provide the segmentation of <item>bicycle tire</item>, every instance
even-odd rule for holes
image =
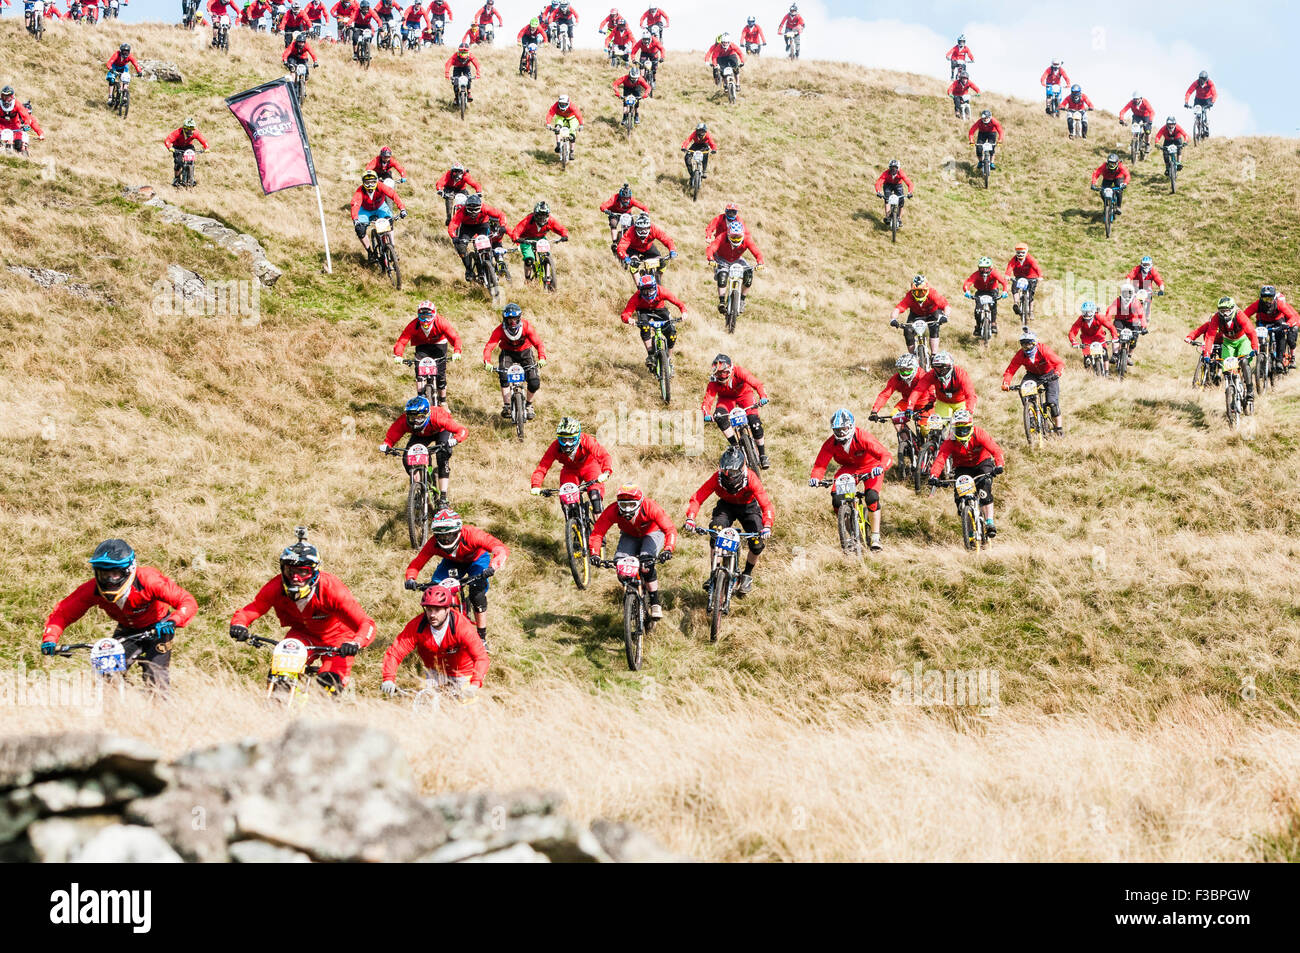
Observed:
[[[719,636],[724,607],[730,584],[730,575],[727,569],[720,565],[714,569],[711,576],[712,586],[708,603],[710,615],[710,643],[716,643]]]
[[[728,297],[728,301],[725,325],[727,333],[734,333],[737,318],[739,314],[741,291],[738,289],[732,291]]]
[[[464,121],[467,107],[467,96],[458,89],[457,100],[458,107],[461,120]]]
[[[842,551],[849,555],[857,555],[860,551],[855,507],[851,498],[844,498],[837,508],[837,527]]]
[[[1034,447],[1034,415],[1029,401],[1022,401],[1022,422],[1024,431],[1028,444],[1031,449]]]
[[[1113,208],[1109,203],[1104,207],[1103,214],[1103,220],[1106,238],[1110,238],[1112,233],[1113,213]]]
[[[896,243],[897,232],[898,228],[898,216],[896,211],[892,211],[890,216],[891,238],[891,243]]]
[[[1128,366],[1129,357],[1127,348],[1120,348],[1116,360],[1116,375],[1121,381],[1126,377]]]
[[[586,590],[590,580],[590,565],[586,540],[581,520],[570,515],[565,522],[565,534],[566,554],[570,570],[575,583],[580,590]]]
[[[1239,403],[1236,399],[1234,381],[1229,381],[1225,388],[1225,393],[1226,415],[1230,428],[1235,429],[1237,425],[1240,415]]]
[[[524,437],[524,427],[526,420],[525,400],[522,393],[517,390],[512,394],[511,402],[512,412],[512,418],[517,434],[518,439],[522,441]]]
[[[542,281],[547,291],[554,292],[556,289],[556,278],[554,266],[552,261],[548,256],[543,260],[542,271]]]
[[[662,339],[657,343],[656,352],[656,371],[660,385],[661,397],[665,405],[669,405],[671,398],[671,365],[665,343]]]
[[[751,470],[757,471],[760,469],[757,448],[752,434],[748,428],[745,428],[741,435],[740,441],[747,463]]]
[[[426,542],[427,526],[427,488],[424,484],[424,480],[413,473],[408,483],[407,518],[409,540],[412,549],[418,549]]]
[[[624,594],[624,636],[626,660],[630,671],[638,671],[642,662],[644,630],[641,601],[641,597],[635,589],[628,587]]]
[[[979,545],[978,532],[975,526],[975,519],[970,505],[964,505],[959,508],[962,526],[963,544],[968,551],[976,551]]]

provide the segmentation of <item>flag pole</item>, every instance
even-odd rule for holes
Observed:
[[[332,266],[322,200],[318,183],[315,188],[322,229],[323,238],[326,257],[325,269],[324,270],[326,274],[332,274]]]

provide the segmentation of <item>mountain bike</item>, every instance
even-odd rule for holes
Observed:
[[[867,544],[869,521],[864,492],[857,489],[858,480],[863,476],[840,472],[834,479],[825,478],[818,481],[819,487],[833,487],[832,503],[835,509],[841,550],[850,555],[861,555]]]
[[[729,614],[734,587],[739,575],[739,551],[741,541],[759,537],[760,533],[741,532],[733,527],[716,530],[712,528],[695,527],[694,532],[699,535],[711,535],[714,539],[714,558],[710,574],[707,605],[710,618],[710,642],[717,642],[721,627],[721,619]]]
[[[788,31],[783,34],[788,58],[794,60],[799,58],[801,40],[799,32],[793,31]]]
[[[220,15],[216,20],[212,45],[216,48],[229,53],[229,33],[230,27],[229,18],[225,15]]]
[[[634,254],[629,256],[630,262],[627,267],[633,278],[634,284],[644,275],[653,275],[660,281],[671,259],[664,257],[651,256],[643,257]]]
[[[1109,186],[1103,188],[1098,186],[1092,186],[1092,191],[1099,191],[1102,197],[1103,205],[1102,219],[1106,237],[1111,237],[1112,230],[1117,204],[1117,193],[1125,188],[1122,183],[1113,187]]]
[[[1032,316],[1032,309],[1034,292],[1028,278],[1017,278],[1014,287],[1014,303],[1021,320],[1022,326],[1028,327]]]
[[[1046,111],[1048,115],[1054,118],[1059,117],[1060,112],[1061,88],[1060,84],[1049,84],[1046,88]]]
[[[189,188],[196,186],[196,180],[194,174],[194,166],[196,155],[194,148],[188,148],[182,151],[181,157],[180,176],[180,186]]]
[[[955,486],[957,509],[962,528],[963,541],[966,549],[978,553],[989,545],[985,523],[981,517],[980,506],[982,495],[978,490],[975,479],[966,473],[953,479],[940,479],[939,486]]]
[[[406,511],[409,538],[412,549],[418,549],[427,541],[429,518],[440,509],[441,495],[437,487],[434,465],[434,452],[424,443],[412,443],[403,450],[389,448],[386,455],[402,457],[408,474],[408,489]]]
[[[445,27],[446,19],[441,15],[437,15],[431,19],[431,24],[432,40],[433,44],[439,46],[444,45]]]
[[[537,44],[530,42],[525,48],[519,64],[519,76],[527,75],[536,81],[537,77],[538,63]]]
[[[1272,350],[1270,346],[1270,339],[1273,335],[1268,329],[1268,325],[1257,325],[1256,329],[1259,342],[1259,349],[1255,359],[1253,374],[1256,395],[1262,394],[1267,390],[1271,365]]]
[[[511,419],[517,433],[518,439],[522,441],[524,436],[524,429],[527,418],[526,393],[526,372],[538,366],[535,361],[525,366],[515,363],[510,364],[506,369],[507,386],[510,390],[509,404],[511,412]]]
[[[381,50],[386,50],[393,54],[397,54],[400,45],[394,32],[391,20],[385,20],[378,31],[376,43],[377,48]]]
[[[593,559],[595,563],[603,568],[614,568],[619,582],[623,588],[623,623],[625,654],[629,670],[636,671],[642,666],[644,637],[654,625],[654,621],[650,616],[649,595],[643,574],[651,567],[649,559],[644,565],[640,557],[624,554],[612,559]]]
[[[402,364],[406,366],[414,367],[415,371],[416,393],[426,398],[433,407],[441,404],[437,382],[440,374],[445,377],[445,367],[449,357],[445,355],[439,359],[428,356],[423,356],[416,359],[403,359]]]
[[[1176,182],[1179,165],[1178,147],[1176,143],[1167,143],[1164,150],[1165,168],[1165,174],[1169,181],[1171,195],[1176,193]]]
[[[918,364],[918,371],[923,372],[930,369],[931,356],[929,343],[930,335],[930,327],[927,321],[919,318],[909,322],[901,322],[896,319],[891,319],[890,326],[904,331],[905,340],[910,327],[913,341],[908,350],[916,357]],[[942,317],[936,322],[940,325],[946,322],[946,317]]]
[[[0,133],[0,151],[12,151],[24,156],[29,155],[29,148],[28,144],[29,136],[26,129],[15,130],[3,129]]]
[[[305,95],[305,88],[308,78],[308,64],[299,62],[295,64],[292,75],[293,89],[300,104],[303,100]]]
[[[1113,348],[1112,361],[1115,366],[1115,374],[1121,381],[1126,377],[1130,362],[1130,354],[1137,338],[1148,333],[1146,328],[1117,328],[1118,338]]]
[[[589,498],[586,492],[589,487],[595,485],[597,481],[584,481],[580,483],[565,482],[557,489],[543,489],[541,495],[548,498],[558,495],[564,521],[564,535],[567,561],[575,583],[581,591],[589,586],[591,559],[589,553],[590,534],[596,518]]]
[[[1200,105],[1195,106],[1185,105],[1186,109],[1192,109],[1194,114],[1193,129],[1193,144],[1196,145],[1209,138],[1208,117],[1208,108]]]
[[[700,150],[688,150],[687,159],[690,169],[688,189],[693,201],[697,200],[702,183],[703,173],[703,163]]]
[[[415,590],[422,592],[434,586],[442,586],[451,590],[456,596],[456,606],[468,615],[473,615],[465,608],[471,605],[470,598],[470,588],[478,581],[488,579],[494,575],[496,570],[490,567],[473,574],[466,574],[458,567],[448,566],[446,578],[439,582],[430,581],[416,584]]]
[[[975,336],[982,349],[986,349],[991,341],[992,334],[994,294],[979,293],[974,296],[976,302],[974,315],[975,325]],[[1004,293],[1001,297],[1007,297]]]
[[[536,280],[548,291],[554,292],[556,288],[555,273],[551,250],[551,245],[548,239],[543,238],[534,240],[521,239],[520,246],[521,250],[528,246],[532,246],[532,254],[523,256],[524,281]]]
[[[495,305],[501,293],[495,250],[490,235],[479,234],[472,237],[473,255],[472,260],[475,277],[489,293]]]
[[[125,682],[125,673],[137,654],[135,650],[156,642],[157,637],[152,626],[143,630],[130,633],[117,628],[113,635],[101,638],[92,643],[79,643],[59,645],[54,651],[57,656],[68,658],[81,651],[87,651],[91,669],[94,675],[118,686],[121,691]],[[133,658],[128,659],[128,653],[132,654]]]
[[[464,120],[467,111],[470,79],[466,74],[458,74],[453,78],[454,94],[454,107],[458,110],[460,118]]]
[[[759,452],[748,419],[747,411],[757,409],[759,405],[754,405],[747,408],[738,404],[728,411],[728,421],[736,436],[737,444],[741,448],[750,469],[757,471],[761,469]]]
[[[1131,124],[1130,153],[1130,161],[1135,164],[1140,161],[1144,161],[1149,151],[1150,145],[1150,133],[1145,123],[1139,120],[1134,120]]]
[[[25,13],[25,24],[27,31],[39,41],[43,40],[43,35],[45,28],[43,10],[44,4],[44,0],[39,0],[35,7]]]
[[[623,111],[621,121],[621,126],[624,132],[625,139],[630,141],[637,121],[639,100],[635,95],[627,95],[623,101]]]
[[[903,483],[915,482],[916,492],[920,493],[925,483],[924,476],[917,480],[920,469],[920,445],[921,441],[911,423],[916,412],[900,411],[889,417],[883,417],[875,413],[870,413],[868,419],[874,422],[882,422],[890,421],[905,425],[896,431],[898,452],[896,457],[897,475]]]
[[[250,634],[246,642],[255,647],[272,647],[272,655],[267,677],[266,697],[270,700],[282,702],[287,708],[304,703],[308,687],[319,672],[321,660],[341,655],[336,647],[309,645],[297,638],[291,637],[278,640]],[[339,688],[316,681],[316,685],[331,694],[337,694]]]
[[[654,373],[659,383],[661,397],[665,405],[669,404],[671,399],[671,383],[674,370],[664,328],[674,326],[680,322],[680,318],[663,319],[653,312],[637,312],[637,328],[649,328],[651,332],[649,355],[654,365]]]
[[[1097,378],[1105,378],[1109,376],[1110,360],[1107,354],[1105,345],[1099,341],[1093,341],[1084,348],[1082,345],[1075,345],[1083,349],[1083,361],[1085,370],[1091,370]]]
[[[401,278],[400,267],[393,239],[394,219],[382,216],[371,221],[367,230],[371,255],[371,259],[379,265],[382,272],[389,277],[396,291],[401,289]]]
[[[964,120],[969,121],[971,116],[970,93],[964,94],[953,94],[952,98],[955,117]]]
[[[986,141],[980,144],[980,149],[979,168],[984,187],[988,189],[990,174],[993,163],[993,156],[995,147],[995,143]]]
[[[1256,373],[1257,388],[1267,375],[1269,385],[1276,385],[1277,380],[1290,370],[1289,334],[1285,324],[1256,324],[1257,332],[1260,336],[1260,361]]]
[[[727,333],[734,333],[736,321],[744,309],[745,301],[743,281],[746,271],[746,267],[742,260],[729,264],[724,287],[725,317],[725,326]]]
[[[551,128],[557,139],[557,149],[562,171],[566,169],[573,156],[573,148],[575,141],[575,134],[570,126],[566,123],[557,123]]]
[[[1197,364],[1194,370],[1192,383],[1194,387],[1204,389],[1210,387],[1218,387],[1222,380],[1222,362],[1216,351],[1209,355],[1199,355]],[[1187,342],[1199,349],[1203,347],[1198,342]]]
[[[1249,361],[1233,356],[1222,359],[1222,374],[1224,379],[1226,416],[1230,427],[1236,429],[1241,415],[1253,413],[1253,398],[1247,400],[1246,393],[1245,376],[1251,373]]]
[[[371,34],[367,31],[362,34],[357,44],[357,51],[356,58],[362,69],[368,70],[372,60],[372,56],[371,43],[372,39]]]
[[[724,88],[728,99],[731,104],[735,103],[738,92],[738,80],[735,69],[731,66],[727,66],[722,69],[722,79]]]
[[[940,415],[931,411],[911,411],[917,430],[917,466],[913,478],[914,492],[919,495],[932,493],[933,489],[928,482],[933,465],[937,458],[939,449],[948,433],[948,420]],[[951,477],[953,464],[948,459],[945,463],[943,474],[945,478]]]
[[[130,95],[131,73],[129,69],[122,71],[115,71],[111,104],[116,113],[124,119],[128,116],[130,105]]]
[[[1045,437],[1050,431],[1040,401],[1040,387],[1036,381],[1022,379],[1021,383],[1010,386],[1010,390],[1017,392],[1022,402],[1022,419],[1025,435],[1030,449],[1038,449],[1042,447]]]
[[[896,192],[891,192],[885,199],[885,223],[891,233],[891,243],[896,243],[896,238],[901,219],[902,196]]]

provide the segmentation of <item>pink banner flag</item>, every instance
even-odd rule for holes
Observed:
[[[297,100],[290,83],[284,79],[278,79],[227,98],[227,105],[242,125],[251,142],[263,189],[265,194],[300,186],[313,186],[317,184],[310,147]]]

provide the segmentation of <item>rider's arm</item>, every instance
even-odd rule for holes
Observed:
[[[548,472],[555,460],[559,449],[558,440],[554,440],[544,453],[532,474],[529,487],[540,487],[543,483]]]
[[[613,526],[617,510],[617,506],[606,506],[597,518],[589,537],[589,551],[594,556],[599,556],[605,536]],[[643,501],[643,507],[650,501]]]
[[[671,551],[675,548],[677,540],[676,527],[663,508],[652,500],[646,499],[643,503],[644,513],[665,536],[663,551]],[[612,511],[618,507],[610,507]]]
[[[153,600],[171,606],[173,611],[165,618],[175,623],[176,627],[184,627],[197,613],[198,609],[195,597],[164,574],[153,567],[141,566],[137,572],[137,579],[145,595]]]
[[[492,353],[501,341],[502,337],[502,330],[499,324],[491,333],[483,351],[483,362],[489,362]]]
[[[345,585],[337,578],[322,574],[316,596],[321,600],[322,608],[331,609],[344,619],[353,632],[352,636],[343,641],[353,641],[363,648],[371,644],[376,637],[376,625]]]
[[[537,359],[540,361],[547,359],[545,348],[540,336],[531,325],[525,322],[523,339],[530,345],[537,349]]]
[[[382,661],[382,681],[394,681],[401,663],[411,651],[415,650],[417,643],[417,631],[423,615],[413,619],[406,625],[386,651]]]
[[[896,388],[896,383],[898,380],[898,375],[894,373],[875,399],[870,411],[872,413],[878,413],[888,401],[889,398]]]
[[[825,440],[816,457],[809,475],[809,480],[818,480],[823,477],[831,460],[835,442],[833,437]]]
[[[384,438],[384,443],[393,448],[401,437],[410,431],[406,418],[403,414],[397,418],[390,426],[387,431]]]
[[[47,618],[44,628],[43,641],[56,642],[65,628],[79,620],[94,604],[96,596],[96,582],[92,579],[79,586],[56,605]]]
[[[248,627],[255,621],[272,609],[275,600],[282,590],[282,580],[278,575],[263,586],[249,604],[235,612],[231,619],[230,625]]]

